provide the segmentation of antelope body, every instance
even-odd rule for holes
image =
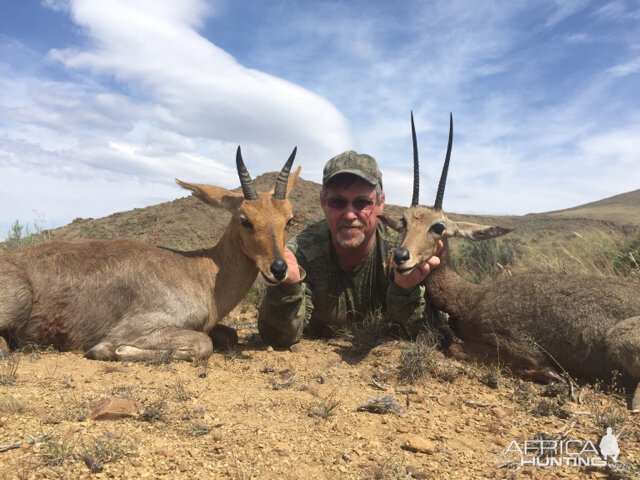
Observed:
[[[615,278],[562,274],[527,274],[478,285],[466,281],[455,272],[449,262],[447,238],[455,236],[475,240],[489,239],[509,233],[513,229],[451,221],[441,209],[452,143],[452,119],[450,124],[449,145],[434,207],[418,206],[418,171],[417,150],[412,116],[414,151],[414,195],[411,207],[405,211],[402,219],[380,218],[384,222],[404,234],[402,246],[395,253],[393,261],[397,273],[409,273],[419,263],[438,253],[442,264],[425,278],[426,294],[431,305],[449,314],[451,328],[465,343],[465,348],[477,354],[498,356],[517,370],[540,370],[548,372],[548,367],[560,366],[573,376],[587,380],[608,380],[615,369],[622,374],[628,386],[635,386],[640,380],[640,283]],[[640,408],[640,389],[631,403],[633,408]],[[439,251],[438,241],[443,241],[444,247]]]
[[[206,203],[229,210],[234,215],[217,245],[208,249],[186,252],[177,251],[130,240],[53,240],[0,255],[0,335],[7,338],[11,346],[18,347],[29,344],[52,345],[61,350],[83,350],[88,358],[104,360],[152,360],[168,354],[178,359],[207,358],[212,352],[212,341],[207,332],[229,333],[217,323],[226,316],[246,294],[260,272],[268,283],[275,285],[287,277],[287,266],[283,258],[286,229],[292,217],[292,208],[286,197],[296,182],[300,168],[289,178],[289,172],[296,152],[296,148],[280,173],[273,194],[258,194],[244,165],[239,147],[236,162],[243,190],[240,195],[220,187],[175,181]]]

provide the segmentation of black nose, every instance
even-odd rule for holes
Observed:
[[[394,254],[394,260],[396,264],[400,265],[404,263],[409,260],[410,256],[410,252],[406,248],[402,247],[396,250]]]
[[[277,259],[271,264],[270,269],[273,275],[276,280],[282,280],[286,276],[287,272],[287,264],[282,258]]]

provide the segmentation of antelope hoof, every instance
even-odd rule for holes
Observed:
[[[226,349],[234,347],[238,344],[238,335],[235,329],[221,324],[217,324],[209,332],[209,336],[211,339],[213,346],[217,348],[222,348]]]
[[[528,380],[543,384],[548,384],[553,382],[557,382],[566,383],[566,380],[557,373],[556,371],[549,367],[539,369],[534,369],[524,370],[520,372],[520,376],[525,379]]]
[[[468,357],[468,355],[464,348],[462,344],[458,343],[453,343],[448,347],[447,352],[447,356],[448,356],[457,360],[462,361],[466,360]]]
[[[109,343],[105,342],[101,342],[93,347],[84,354],[85,358],[93,360],[112,361],[119,360],[115,353],[115,349],[113,345]]]

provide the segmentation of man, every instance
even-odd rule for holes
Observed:
[[[303,332],[314,335],[329,336],[372,313],[382,310],[388,321],[400,326],[405,335],[415,337],[426,324],[431,313],[429,308],[425,311],[424,288],[420,284],[432,268],[437,267],[440,261],[436,256],[421,264],[410,275],[395,275],[387,270],[387,259],[389,251],[398,244],[377,218],[383,211],[385,198],[382,187],[382,178],[374,158],[368,155],[347,151],[329,160],[325,166],[320,201],[326,219],[309,226],[289,242],[285,254],[289,273],[287,278],[277,286],[269,287],[259,310],[258,324],[260,333],[265,343],[277,347],[287,347],[299,341]]]

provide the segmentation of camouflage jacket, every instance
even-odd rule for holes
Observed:
[[[295,255],[300,266],[307,274],[300,282],[269,287],[259,310],[258,324],[260,333],[265,343],[278,347],[286,347],[298,342],[303,333],[319,336],[331,336],[355,322],[361,321],[371,314],[382,311],[389,322],[399,325],[406,335],[415,336],[426,324],[429,308],[425,313],[424,287],[420,285],[410,290],[401,289],[391,281],[388,273],[387,260],[389,251],[397,245],[397,235],[380,224],[376,233],[376,242],[367,259],[352,272],[343,271],[339,266],[328,228],[324,220],[309,226],[286,245]]]

